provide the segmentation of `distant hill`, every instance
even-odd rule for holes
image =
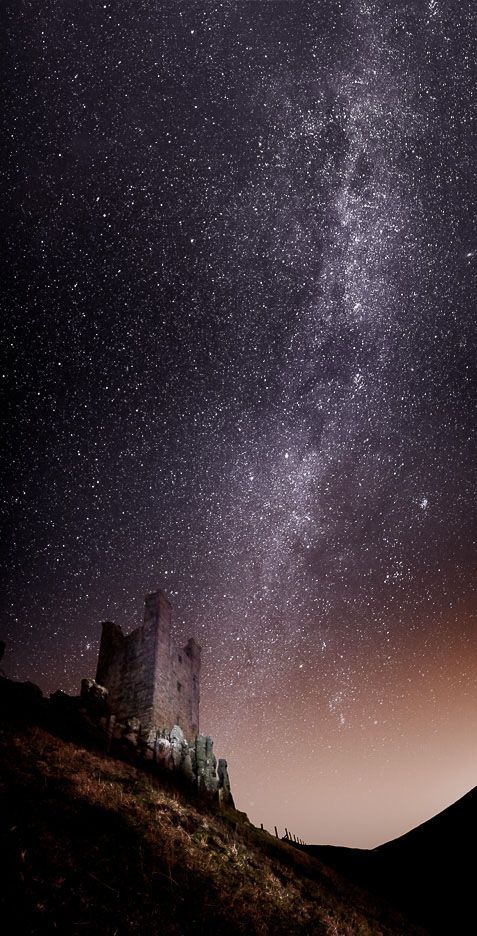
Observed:
[[[319,861],[250,824],[245,815],[230,808],[222,810],[176,789],[167,780],[60,735],[51,723],[51,712],[36,688],[28,685],[0,696],[0,741],[1,787],[0,832],[5,865],[1,875],[1,921],[9,921],[8,932],[33,936],[57,933],[72,936],[262,936],[399,936],[422,933],[379,898],[372,898]]]
[[[477,931],[475,897],[475,863],[474,852],[477,828],[477,786],[459,800],[434,817],[402,836],[373,850],[352,849],[329,846],[303,846],[304,850],[370,891],[385,897],[412,919],[424,926],[435,936],[463,936]]]

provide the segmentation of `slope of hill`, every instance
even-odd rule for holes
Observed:
[[[477,787],[434,817],[402,836],[373,850],[363,850],[324,846],[307,846],[304,850],[370,891],[383,896],[413,919],[438,936],[475,932],[475,871],[473,861],[467,856],[472,855],[477,827]]]
[[[22,715],[14,720],[3,715],[0,736],[2,770],[1,847],[7,859],[2,881],[2,920],[11,919],[11,932],[35,935],[50,933],[159,936],[285,936],[357,936],[401,936],[420,932],[380,900],[372,898],[311,857],[250,825],[244,815],[231,810],[221,812],[164,784],[162,780],[137,768],[59,737]]]

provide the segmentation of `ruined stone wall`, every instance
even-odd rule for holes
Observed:
[[[172,707],[176,705],[176,714],[170,723],[182,726],[186,737],[191,738],[199,733],[199,688],[200,666],[200,649],[192,638],[185,647],[181,649],[173,648],[171,654],[170,697]]]
[[[119,718],[127,718],[134,714],[143,722],[151,721],[153,715],[153,691],[155,675],[155,661],[156,639],[154,628],[148,627],[141,627],[128,636],[123,635],[121,628],[106,621],[103,628],[97,674],[97,681],[108,689],[108,697],[111,708]]]
[[[182,650],[171,646],[170,634],[171,622],[171,605],[162,591],[146,595],[144,625],[125,637],[120,627],[109,622],[104,622],[96,678],[98,683],[108,688],[108,700],[111,711],[120,719],[136,718],[159,729],[169,729],[174,725],[180,725],[186,737],[192,740],[199,732],[200,669],[200,647],[192,638]]]

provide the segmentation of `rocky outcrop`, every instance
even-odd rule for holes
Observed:
[[[155,765],[159,770],[175,774],[183,780],[196,788],[197,792],[206,797],[224,804],[233,806],[226,761],[221,759],[218,764],[213,749],[213,741],[209,736],[199,735],[192,741],[187,741],[180,726],[175,725],[169,730],[159,730],[147,725],[143,726],[137,719],[129,719],[124,722],[119,722],[114,715],[110,715],[106,727],[109,738],[109,746],[111,751],[119,754],[124,753]]]
[[[217,772],[218,774],[218,787],[219,801],[221,805],[226,805],[235,808],[233,797],[231,791],[230,781],[228,776],[227,761],[224,759],[219,759]]]
[[[210,736],[199,735],[195,740],[193,751],[193,756],[194,770],[199,791],[214,798],[218,792],[217,761],[213,749],[213,742]]]
[[[108,695],[108,690],[104,687],[98,684],[94,679],[86,678],[81,681],[81,690],[80,697],[83,702],[92,707],[104,708],[107,703]]]

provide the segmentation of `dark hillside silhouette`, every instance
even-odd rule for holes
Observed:
[[[405,834],[372,850],[365,850],[328,846],[303,846],[304,850],[365,888],[390,900],[396,907],[437,936],[472,933],[476,931],[475,888],[475,862],[474,858],[477,811],[477,786],[463,797],[437,815]]]

